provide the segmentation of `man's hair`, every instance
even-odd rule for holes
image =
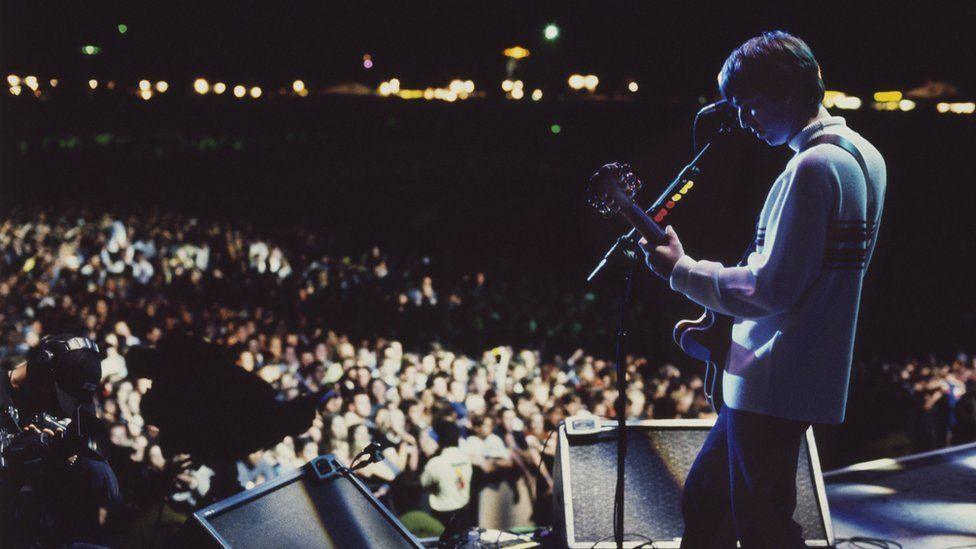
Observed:
[[[718,76],[719,89],[724,99],[730,100],[734,97],[750,97],[761,95],[771,99],[792,99],[797,105],[809,107],[811,115],[815,114],[824,96],[825,88],[819,66],[810,48],[803,40],[784,31],[770,31],[749,39],[733,51],[726,60]]]
[[[456,447],[460,441],[460,429],[455,423],[444,420],[438,420],[433,423],[432,427],[437,437],[438,444],[441,448]]]

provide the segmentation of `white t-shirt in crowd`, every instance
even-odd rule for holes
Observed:
[[[468,456],[456,447],[448,447],[428,462],[423,471],[421,478],[422,487],[431,489],[429,500],[430,506],[434,511],[447,512],[458,510],[468,504],[470,497],[470,488],[472,473],[472,463]]]

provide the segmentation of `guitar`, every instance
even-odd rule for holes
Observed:
[[[678,321],[673,330],[673,340],[685,354],[704,363],[706,368],[704,382],[705,393],[714,410],[718,412],[723,404],[721,387],[724,364],[729,350],[732,318],[706,308],[698,318]],[[620,214],[651,244],[666,241],[665,231],[645,211],[635,204],[634,197],[641,184],[629,165],[620,163],[611,163],[603,166],[592,175],[586,190],[587,201],[607,218]]]

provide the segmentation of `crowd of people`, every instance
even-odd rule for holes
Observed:
[[[217,471],[187,455],[166,455],[159,440],[167,435],[144,419],[140,406],[153,381],[128,374],[126,350],[187,332],[228,349],[228,368],[241,368],[271,385],[283,402],[315,395],[318,407],[311,428],[242,458],[234,466],[238,489],[252,488],[325,453],[351,464],[372,441],[390,440],[381,460],[358,471],[371,490],[418,533],[435,533],[449,522],[504,529],[523,524],[550,524],[554,430],[565,417],[585,413],[615,418],[615,369],[610,361],[581,349],[558,350],[509,345],[477,346],[488,327],[515,321],[497,306],[510,287],[491,284],[485,271],[439,277],[429,258],[391,257],[375,245],[359,256],[338,254],[328,237],[307,229],[267,230],[225,223],[206,223],[174,214],[121,218],[81,213],[70,217],[19,213],[0,222],[0,361],[10,363],[24,356],[44,334],[70,330],[96,341],[105,352],[99,408],[107,428],[106,453],[120,480],[124,501],[108,515],[108,527],[162,505],[189,511],[225,496],[210,488]],[[937,361],[858,366],[855,390],[897,406],[920,449],[976,440],[976,359],[964,356],[946,365]],[[685,371],[636,354],[625,359],[628,375],[627,414],[630,419],[712,417],[699,371]]]

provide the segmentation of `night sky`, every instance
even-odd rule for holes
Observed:
[[[907,89],[924,84],[927,79],[945,80],[957,86],[964,100],[976,95],[976,56],[971,30],[976,10],[975,3],[811,2],[731,3],[659,1],[601,2],[185,2],[30,2],[3,0],[1,45],[3,70],[14,73],[127,79],[162,78],[178,81],[203,76],[252,81],[268,85],[304,78],[313,86],[354,80],[373,85],[396,75],[407,86],[445,85],[452,77],[472,78],[480,88],[501,94],[497,84],[506,76],[502,49],[518,44],[530,49],[533,55],[521,63],[516,75],[533,85],[565,88],[565,78],[573,71],[600,75],[602,91],[621,90],[630,77],[639,81],[646,97],[671,97],[714,93],[715,75],[729,50],[761,30],[786,29],[806,39],[821,62],[828,88],[863,94],[879,89]],[[559,39],[549,43],[542,35],[547,23],[559,25]],[[101,55],[85,57],[79,51],[85,43],[102,47]],[[362,68],[362,55],[371,54],[376,65],[371,71]],[[124,36],[117,31],[119,23],[128,26]]]

